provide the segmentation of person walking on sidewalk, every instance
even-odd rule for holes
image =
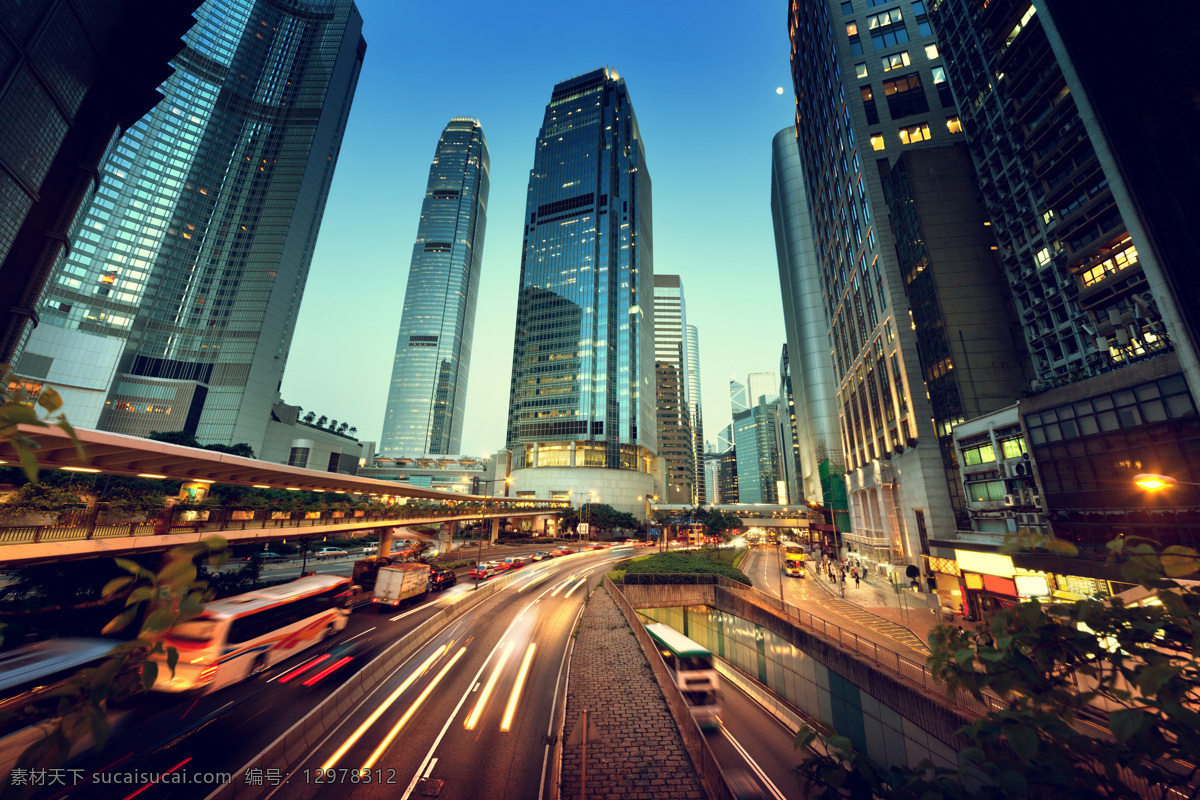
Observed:
[[[855,587],[860,589],[860,577],[856,569],[854,572]]]

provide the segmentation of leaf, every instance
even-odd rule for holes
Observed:
[[[147,586],[141,586],[136,588],[131,592],[126,601],[126,607],[151,599],[154,593],[154,588]]]
[[[43,387],[38,397],[37,404],[49,412],[53,412],[62,407],[63,402],[59,394],[53,389],[49,387]]]
[[[14,439],[12,443],[16,445],[20,462],[26,476],[30,482],[37,482],[38,478],[38,463],[33,451],[29,447],[17,444]]]
[[[1039,740],[1036,732],[1029,727],[1015,726],[1005,726],[1004,731],[1007,742],[1012,749],[1022,761],[1032,761],[1035,757],[1039,748]]]
[[[57,426],[66,433],[74,444],[79,460],[86,462],[88,458],[87,450],[79,439],[74,429],[65,417],[60,417],[56,423]]]
[[[149,692],[157,680],[158,672],[158,665],[156,661],[147,660],[142,662],[141,673],[142,684],[145,691]]]
[[[131,576],[123,576],[114,578],[107,583],[102,590],[102,597],[109,597],[115,594],[133,582],[134,578]]]
[[[179,659],[179,651],[174,647],[168,647],[166,653],[166,663],[173,677],[175,673],[175,669]]]
[[[972,658],[974,654],[974,650],[967,648],[957,649],[954,655],[954,657],[957,663],[962,664],[968,663]]]
[[[1070,557],[1076,557],[1079,553],[1078,548],[1072,543],[1066,540],[1055,538],[1048,538],[1041,544],[1045,549],[1056,555]]]
[[[137,612],[137,607],[131,607],[122,612],[119,616],[110,621],[101,631],[101,635],[108,635],[122,631],[135,619]]]
[[[154,610],[143,624],[142,629],[143,633],[156,633],[166,630],[172,626],[175,621],[174,614],[171,608],[165,606]]]
[[[117,557],[114,560],[117,566],[137,576],[153,580],[155,576],[151,573],[132,560]]]
[[[1119,742],[1125,742],[1135,735],[1141,729],[1146,718],[1146,713],[1139,709],[1123,709],[1116,711],[1110,712],[1108,719],[1110,730]]]
[[[1168,577],[1177,578],[1189,576],[1200,570],[1200,557],[1180,554],[1167,554],[1165,551],[1161,558],[1162,567]]]
[[[178,560],[168,564],[157,574],[157,582],[161,584],[168,583],[175,583],[186,576],[189,583],[195,579],[197,573],[195,565],[189,560]]]

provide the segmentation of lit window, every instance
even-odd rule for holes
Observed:
[[[871,134],[870,139],[872,149],[876,151],[883,150],[885,146],[884,142],[884,138],[882,134]]]
[[[884,73],[894,69],[910,65],[911,63],[908,51],[902,51],[902,52],[882,57],[881,61]]]
[[[1043,222],[1048,225],[1054,221],[1055,217],[1054,211],[1051,209],[1047,209],[1042,215]]]
[[[1049,248],[1044,247],[1035,254],[1035,259],[1039,267],[1045,266],[1050,260]]]
[[[857,23],[853,21],[846,23],[846,31],[849,36],[854,36],[858,34],[857,27]]]
[[[886,12],[868,17],[867,21],[869,30],[897,23],[902,20],[902,15],[900,9],[896,8]]]
[[[958,133],[962,131],[962,127],[958,116],[947,117],[946,123],[950,133]]]
[[[926,58],[931,60],[939,57],[938,49],[936,44],[925,45],[925,52]]]
[[[899,130],[899,136],[902,144],[909,144],[931,139],[930,129],[927,123],[920,123]]]
[[[943,83],[947,80],[946,79],[944,68],[940,66],[932,67],[932,74],[935,85]]]
[[[866,62],[862,63],[859,63],[855,65],[856,78],[864,78],[868,77],[868,72]]]

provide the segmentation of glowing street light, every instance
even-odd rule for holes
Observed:
[[[1171,476],[1156,474],[1146,473],[1136,475],[1134,478],[1135,485],[1150,492],[1157,492],[1177,485],[1179,481]]]

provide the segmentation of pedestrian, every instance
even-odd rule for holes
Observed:
[[[861,587],[860,586],[860,577],[857,572],[855,570],[854,577],[856,589]]]

